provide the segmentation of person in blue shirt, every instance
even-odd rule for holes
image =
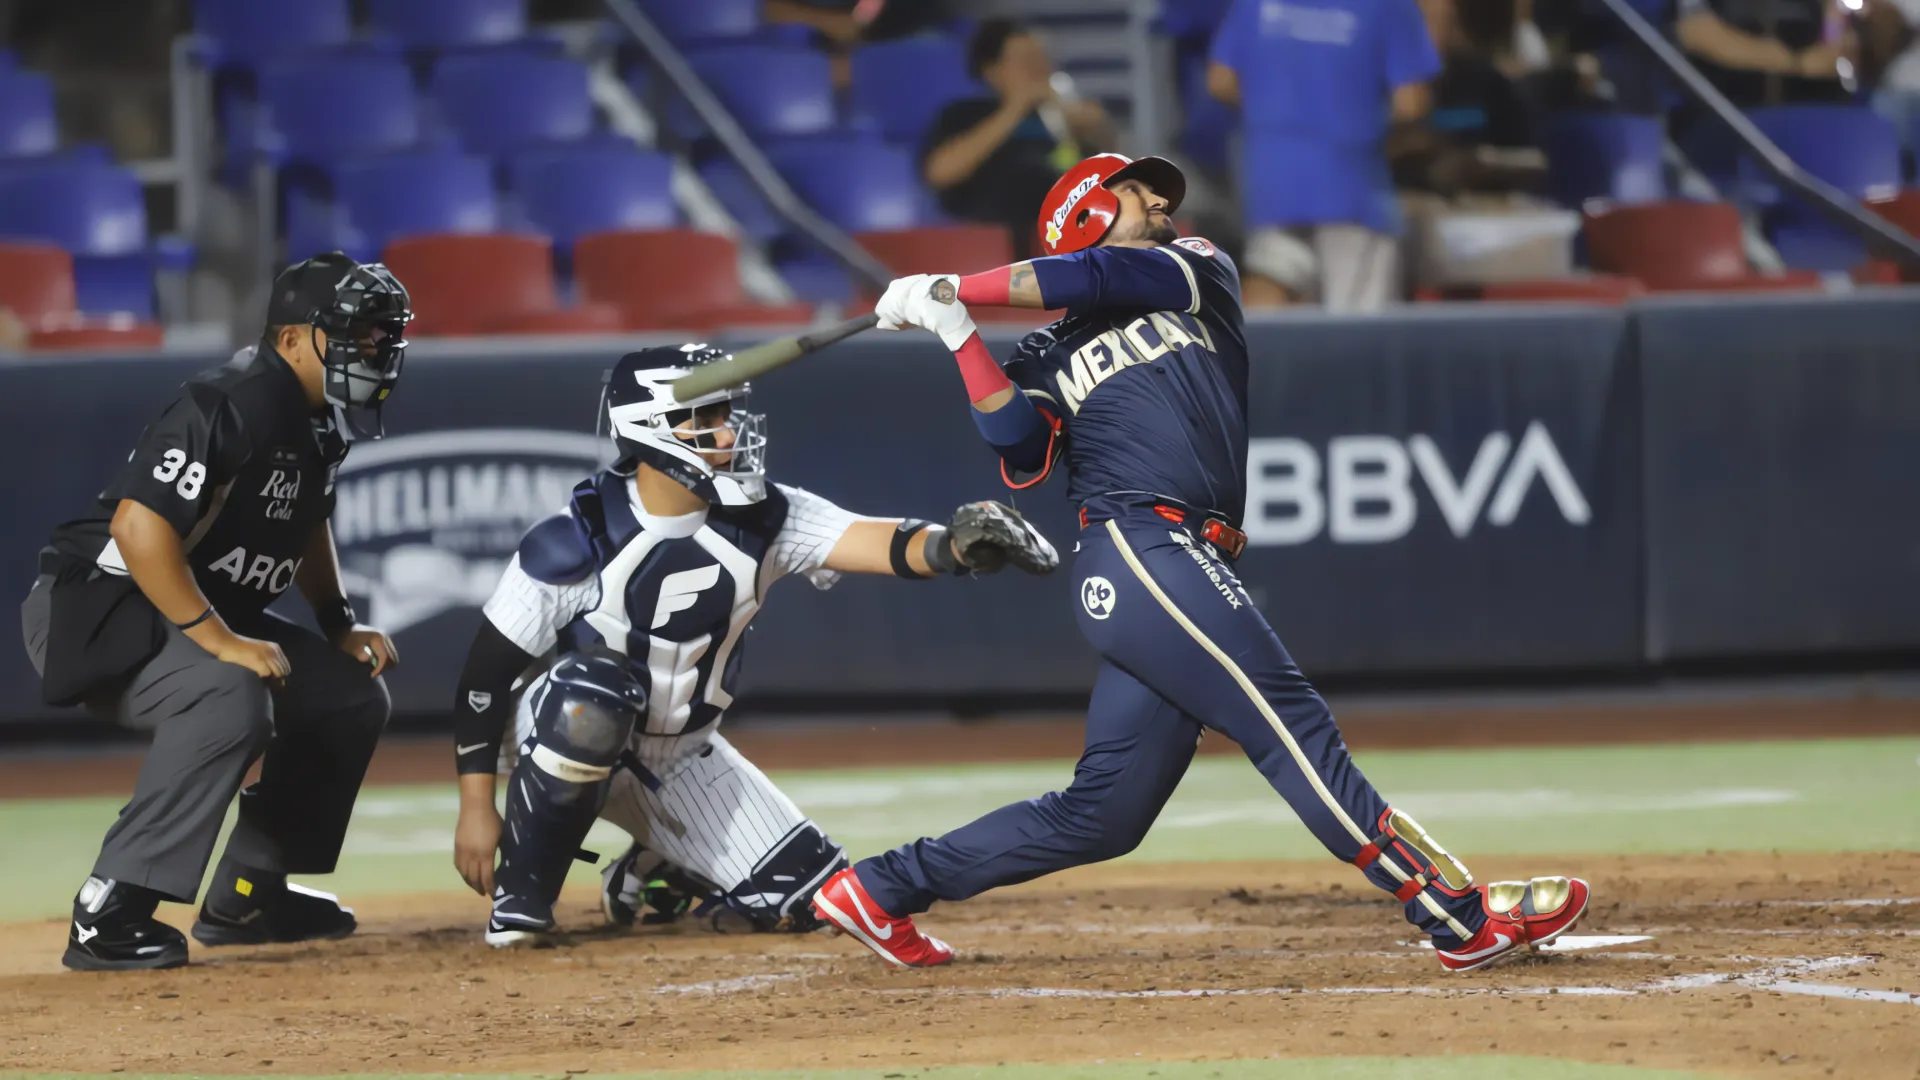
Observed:
[[[1387,166],[1391,125],[1418,122],[1430,109],[1427,84],[1442,68],[1417,0],[1235,0],[1214,37],[1208,72],[1208,92],[1240,111],[1243,136],[1240,186],[1248,232],[1247,305],[1271,307],[1317,293],[1329,311],[1375,311],[1398,298],[1401,288],[1401,259],[1396,239],[1400,226]]]
[[[1069,788],[1002,808],[942,836],[918,839],[834,874],[812,899],[817,914],[896,966],[933,966],[951,960],[951,948],[918,930],[911,918],[934,905],[1127,853],[1139,843],[1184,774],[1205,729],[1232,738],[1326,848],[1394,896],[1449,970],[1468,970],[1566,931],[1587,907],[1588,884],[1561,876],[1477,886],[1465,867],[1376,791],[1352,761],[1328,706],[1304,677],[1237,577],[1247,470],[1248,357],[1237,272],[1231,260],[1203,238],[1179,238],[1169,217],[1183,198],[1186,180],[1171,161],[1103,154],[1069,169],[1044,200],[1035,238],[1048,256],[969,276],[921,275],[894,280],[876,308],[881,329],[933,329],[957,358],[977,429],[1002,459],[1003,474],[1014,487],[1040,482],[1063,461],[1082,527],[1075,569],[1079,626],[1103,660],[1089,703],[1085,749]],[[977,304],[1066,310],[1066,317],[1025,337],[1003,368],[982,343],[967,310]]]

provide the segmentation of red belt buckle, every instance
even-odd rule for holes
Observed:
[[[1084,530],[1089,525],[1087,510],[1083,507],[1078,510],[1079,527]]]
[[[1225,551],[1230,558],[1238,559],[1246,544],[1246,536],[1244,532],[1216,519],[1209,519],[1203,523],[1199,531],[1202,538]]]

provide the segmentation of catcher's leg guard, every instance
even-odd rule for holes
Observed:
[[[509,780],[500,865],[496,873],[496,918],[507,909],[531,931],[551,929],[551,905],[556,901],[578,848],[598,815],[613,770],[645,705],[645,690],[631,677],[624,659],[611,652],[564,656],[554,665],[535,710],[535,732],[532,748],[522,753]]]
[[[1484,920],[1472,874],[1464,864],[1433,839],[1410,815],[1391,807],[1383,812],[1376,824],[1377,834],[1363,847],[1353,861],[1368,877],[1408,906],[1408,918],[1443,942],[1464,941],[1472,937]]]

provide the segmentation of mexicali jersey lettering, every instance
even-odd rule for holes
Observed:
[[[1010,379],[1060,416],[1066,433],[1069,498],[1078,504],[1107,493],[1153,493],[1239,521],[1244,508],[1248,361],[1237,271],[1229,259],[1202,239],[1190,238],[1157,248],[1097,248],[1056,259],[1084,262],[1094,301],[1022,340],[1006,369]]]

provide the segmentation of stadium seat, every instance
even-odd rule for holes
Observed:
[[[732,161],[724,158],[717,158],[698,167],[697,171],[710,190],[739,225],[744,235],[758,242],[765,243],[782,234],[787,228],[787,221],[771,207],[742,169]]]
[[[688,53],[689,64],[735,119],[751,135],[757,138],[816,135],[832,130],[837,120],[829,60],[822,51],[806,46],[784,46],[747,43],[711,47]],[[673,129],[684,138],[699,138],[705,129],[684,100],[676,98],[668,110]]]
[[[0,157],[42,155],[54,152],[59,144],[51,84],[45,76],[31,71],[0,71]]]
[[[1577,209],[1589,199],[1600,198],[1628,204],[1659,201],[1667,197],[1663,166],[1664,136],[1659,118],[1612,113],[1569,112],[1556,116],[1547,127],[1543,141],[1549,164],[1549,194],[1563,205]]]
[[[72,256],[62,249],[47,243],[0,242],[0,308],[6,308],[30,328],[72,316],[78,309]]]
[[[260,70],[261,146],[274,159],[329,169],[335,160],[352,155],[405,149],[416,145],[420,136],[414,88],[407,66],[397,59],[363,51],[342,50],[303,54],[279,59]]]
[[[553,146],[523,152],[512,160],[509,170],[524,220],[551,237],[564,254],[580,235],[596,231],[672,228],[681,222],[672,187],[673,162],[664,155],[623,143],[596,142],[575,146]]]
[[[574,259],[576,289],[583,300],[613,305],[621,310],[628,330],[683,328],[705,330],[731,325],[804,323],[811,319],[812,307],[805,302],[768,308],[750,304],[740,285],[737,249],[730,238],[710,233],[683,229],[648,232],[602,232],[583,237],[575,244]]]
[[[441,153],[387,155],[344,161],[335,170],[336,201],[323,216],[289,221],[287,245],[291,260],[338,248],[362,262],[374,259],[392,240],[411,235],[449,233],[466,234],[494,232],[498,226],[498,211],[489,162],[473,156]]]
[[[916,146],[931,126],[936,115],[953,100],[991,93],[969,76],[966,67],[966,47],[962,42],[943,35],[921,35],[863,45],[851,54],[850,102],[854,115],[887,140]]]
[[[785,142],[768,147],[766,153],[797,193],[818,212],[848,232],[887,231],[914,228],[936,219],[931,199],[920,180],[912,151],[875,141],[852,137],[829,137]]]
[[[154,322],[129,322],[81,323],[73,325],[46,327],[30,331],[27,344],[28,351],[145,351],[157,349],[164,345],[165,329]]]
[[[1636,278],[1617,275],[1596,274],[1580,276],[1491,283],[1479,287],[1479,299],[1486,302],[1563,302],[1623,304],[1638,296],[1645,294],[1646,290]]]
[[[131,172],[110,164],[84,160],[63,160],[35,169],[9,173],[0,179],[0,237],[41,241],[57,245],[73,255],[78,304],[82,312],[103,314],[125,312],[146,320],[154,313],[153,279],[154,259],[149,250],[144,196],[139,182]]]
[[[1868,201],[1867,207],[1890,221],[1910,235],[1920,237],[1920,190],[1906,189],[1892,196]],[[1903,282],[1920,282],[1920,269],[1905,269],[1890,260],[1874,257],[1864,261],[1855,271],[1855,280],[1862,283],[1893,284]]]
[[[193,0],[193,23],[195,32],[214,53],[215,65],[252,60],[297,48],[309,48],[347,43],[352,35],[352,19],[348,0]]]
[[[439,50],[512,41],[527,32],[527,0],[366,0],[370,30],[412,49]]]
[[[433,95],[449,125],[466,148],[475,153],[498,155],[543,142],[577,139],[590,134],[595,123],[586,67],[569,58],[515,50],[500,50],[444,57],[434,68]]]
[[[1851,106],[1789,105],[1750,110],[1749,115],[1755,126],[1800,167],[1857,199],[1893,195],[1901,185],[1900,138],[1894,125],[1869,109]],[[1755,161],[1743,161],[1748,188],[1757,202],[1776,203],[1785,196]],[[1806,207],[1807,217],[1815,212]]]
[[[1007,229],[996,225],[960,224],[891,231],[862,232],[853,238],[898,276],[926,273],[975,273],[1014,262],[1012,241]]]
[[[529,331],[525,327],[540,325],[548,332],[618,331],[620,322],[618,311],[605,307],[589,310],[560,308],[549,241],[541,237],[501,234],[477,235],[423,235],[395,240],[384,249],[383,260],[407,286],[416,316],[409,332],[427,336]]]
[[[855,301],[854,278],[850,271],[841,263],[824,252],[802,248],[792,251],[775,251],[775,266],[788,287],[802,300],[818,304],[849,305]]]
[[[1635,206],[1590,208],[1585,215],[1584,232],[1591,265],[1597,271],[1634,276],[1653,291],[1689,289],[1708,282],[1740,280],[1751,276],[1745,255],[1740,214],[1731,204],[1709,204],[1672,201]]]
[[[641,0],[640,6],[645,13],[666,36],[679,45],[715,39],[750,37],[761,29],[760,14],[761,0]]]

